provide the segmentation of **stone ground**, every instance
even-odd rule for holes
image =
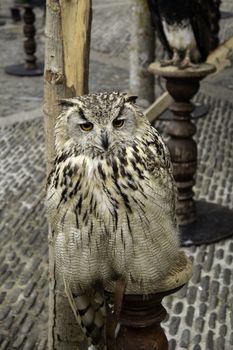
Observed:
[[[0,349],[43,350],[47,348],[48,273],[47,240],[47,227],[44,203],[45,170],[43,124],[41,108],[43,96],[43,78],[18,78],[4,74],[5,66],[23,61],[22,42],[22,24],[12,24],[8,11],[9,1],[0,4],[2,14],[6,19],[6,25],[0,28],[0,192]],[[233,242],[231,238],[219,243],[186,248],[187,254],[193,257],[194,265],[194,273],[190,283],[173,296],[167,298],[165,304],[170,316],[163,325],[169,340],[170,350],[186,349],[199,350],[233,350]],[[196,189],[196,197],[232,208],[233,200],[232,186],[233,182],[233,83],[232,78],[233,68],[229,67],[216,78],[204,81],[197,100],[209,104],[211,108],[207,117],[197,121],[197,136],[199,160]],[[130,6],[128,1],[94,0],[94,8],[90,76],[90,91],[128,89],[128,57],[130,18]],[[44,43],[42,11],[37,10],[38,44],[38,57],[42,61]],[[221,40],[233,34],[232,17],[221,21]],[[232,0],[223,0],[221,10],[233,12]]]

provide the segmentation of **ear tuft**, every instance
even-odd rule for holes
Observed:
[[[59,105],[63,107],[70,107],[74,106],[74,103],[69,99],[59,99],[58,102]]]
[[[126,102],[129,102],[136,103],[136,101],[138,97],[139,96],[130,96],[126,97]]]

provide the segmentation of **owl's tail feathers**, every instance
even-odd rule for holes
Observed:
[[[80,295],[74,295],[71,291],[68,284],[64,278],[65,291],[77,322],[88,339],[88,343],[96,347],[96,349],[104,349],[104,319],[102,309],[102,303],[100,308],[94,308],[90,300],[86,294]]]

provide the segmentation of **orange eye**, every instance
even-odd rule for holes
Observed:
[[[87,132],[92,130],[93,128],[93,124],[89,122],[81,124],[80,123],[80,127],[82,130]]]
[[[113,119],[113,124],[114,128],[121,128],[123,126],[124,122],[124,120],[122,119],[115,119],[114,121]]]

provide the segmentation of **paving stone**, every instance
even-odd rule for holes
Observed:
[[[214,256],[214,245],[210,245],[209,250],[209,251],[206,261],[204,263],[203,268],[204,266],[204,271],[209,272],[211,270],[213,262]]]
[[[9,340],[7,339],[5,339],[1,345],[1,350],[9,349]]]
[[[197,292],[197,288],[193,286],[190,286],[187,293],[187,300],[189,304],[194,304],[196,299]]]
[[[203,302],[207,302],[209,296],[209,292],[207,288],[207,291],[206,289],[202,289],[200,295],[200,301]]]
[[[224,286],[221,291],[220,296],[221,299],[223,300],[227,300],[229,293],[229,289],[228,288]]]
[[[38,349],[38,350],[42,350],[47,349],[47,340],[45,339],[43,339],[39,341],[38,346],[36,343],[36,345]]]
[[[201,335],[200,334],[196,334],[193,340],[193,342],[196,346],[197,345],[201,342]]]
[[[28,308],[32,308],[35,303],[37,299],[37,295],[38,297],[37,293],[33,293],[35,292],[31,293],[31,295],[28,299],[27,306]]]
[[[218,319],[220,323],[224,323],[226,318],[226,312],[227,308],[226,304],[221,304],[219,310],[218,315]]]
[[[23,350],[34,350],[35,348],[35,340],[31,339],[27,339],[27,341],[23,348]]]
[[[231,333],[230,338],[230,344],[233,345],[233,333]]]
[[[213,310],[217,307],[218,303],[218,298],[216,296],[212,295],[211,295],[209,299],[209,309],[212,310]]]
[[[201,303],[199,307],[199,313],[200,317],[204,317],[206,314],[207,309],[207,305],[205,303]]]
[[[186,324],[191,327],[192,325],[194,314],[194,310],[195,310],[193,306],[189,306],[187,312],[185,319]]]
[[[26,300],[22,299],[18,301],[16,305],[15,304],[13,311],[15,312],[13,313],[19,314],[17,313],[21,312],[22,309],[25,303],[25,301]]]
[[[24,290],[24,297],[27,297],[25,298],[29,297],[29,296],[33,290],[35,288],[36,284],[35,282],[30,282]]]
[[[224,250],[222,249],[218,249],[215,254],[216,258],[219,259],[223,259],[224,255]]]
[[[233,243],[232,241],[229,245],[229,252],[233,253]]]
[[[200,282],[200,278],[202,267],[202,265],[201,264],[197,264],[195,267],[195,268],[193,272],[192,279],[192,283],[194,284],[198,284]]]
[[[210,315],[209,322],[208,324],[211,329],[215,329],[217,316],[216,313],[212,312]]]
[[[14,321],[14,317],[12,316],[8,316],[6,320],[4,320],[3,327],[4,330],[8,330],[12,328],[11,327]]]
[[[5,298],[6,294],[6,292],[1,292],[0,295],[0,304],[2,304]]]
[[[180,321],[181,321],[179,317],[172,316],[174,317],[171,318],[169,330],[170,335],[176,335],[177,332],[179,327]]]
[[[176,340],[175,339],[171,339],[169,342],[169,350],[176,350]]]
[[[198,344],[194,346],[193,350],[201,350],[200,344],[199,346]]]
[[[20,288],[16,288],[10,293],[9,298],[9,303],[13,304],[14,303],[15,303],[22,292],[22,289]]]
[[[224,325],[221,325],[220,328],[219,333],[221,337],[225,337],[227,333],[227,327],[224,323]]]
[[[34,323],[31,319],[32,318],[27,317],[24,321],[23,325],[21,327],[21,332],[27,334],[28,334],[28,333],[32,327]]]
[[[186,329],[186,330],[183,331],[181,335],[180,347],[182,348],[186,348],[187,349],[189,345],[190,341],[190,331]]]
[[[19,335],[12,345],[13,348],[15,349],[19,349],[20,347],[23,343],[25,339],[25,335],[19,334]]]
[[[195,261],[198,263],[203,263],[205,258],[206,253],[204,252],[206,251],[202,251],[200,250],[197,254]]]
[[[42,311],[44,307],[44,302],[42,301],[37,301],[35,306],[33,310],[35,314],[35,316],[38,316]]]
[[[231,270],[229,269],[224,269],[223,274],[223,282],[227,285],[229,285],[231,281]]]
[[[199,317],[195,319],[195,329],[197,333],[200,332],[198,333],[202,333],[204,326],[204,319],[201,317]]]
[[[8,306],[4,306],[6,307],[1,307],[0,312],[0,321],[4,320],[9,313],[10,311],[10,307]]]
[[[219,337],[218,339],[217,337],[216,346],[216,350],[221,350],[225,348],[225,341],[224,337]]]
[[[228,255],[226,258],[226,262],[229,266],[230,264],[231,266],[233,259],[232,255]]]
[[[214,344],[213,337],[214,333],[212,331],[208,331],[207,338],[206,350],[213,350],[214,348]]]
[[[218,281],[212,281],[210,285],[210,294],[217,295],[219,290],[219,287],[220,285]]]
[[[176,303],[174,310],[174,311],[176,314],[180,314],[182,312],[183,308],[183,304],[181,302],[177,302],[179,303]]]

